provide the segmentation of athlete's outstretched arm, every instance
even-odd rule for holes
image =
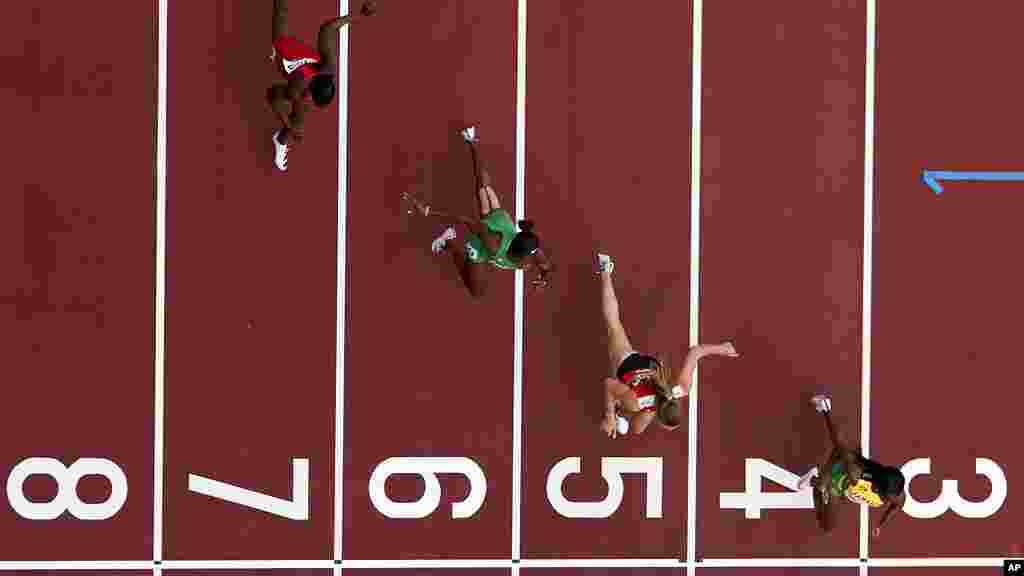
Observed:
[[[880,534],[881,529],[890,517],[893,511],[897,509],[902,509],[905,502],[905,492],[898,497],[890,500],[884,511],[878,526],[873,531],[873,536],[877,538]]]
[[[677,377],[675,384],[681,387],[684,396],[688,396],[693,380],[693,374],[700,360],[708,356],[718,356],[737,357],[739,356],[734,347],[730,342],[725,342],[715,345],[699,344],[690,348],[687,353],[684,364]]]
[[[318,50],[325,66],[332,70],[336,71],[338,62],[337,45],[337,33],[342,27],[360,20],[365,17],[372,16],[376,11],[376,4],[371,0],[367,0],[361,6],[358,13],[335,18],[326,22],[320,27],[318,35]]]
[[[489,249],[496,250],[497,245],[494,241],[495,234],[485,227],[480,220],[476,220],[462,216],[447,213],[435,210],[432,207],[421,202],[409,193],[403,193],[403,198],[413,204],[418,213],[424,216],[431,216],[436,217],[451,224],[462,224],[481,240],[486,243]]]

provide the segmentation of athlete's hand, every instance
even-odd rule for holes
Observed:
[[[617,429],[616,422],[614,414],[610,415],[606,415],[606,416],[601,426],[602,431],[604,431],[609,437],[614,439],[617,434]]]
[[[535,292],[542,292],[548,285],[549,281],[545,275],[539,275],[531,281],[531,285]]]
[[[424,205],[415,198],[410,194],[406,192],[402,192],[402,198],[406,201],[412,204],[417,212],[422,215],[425,216],[429,215],[429,206]]]
[[[551,268],[543,268],[537,265],[537,275],[531,282],[532,285],[535,291],[540,292],[544,290],[548,286],[551,273]]]

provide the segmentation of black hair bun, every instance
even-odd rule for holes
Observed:
[[[520,220],[518,223],[519,228],[525,232],[532,232],[534,225],[533,221],[529,220]]]

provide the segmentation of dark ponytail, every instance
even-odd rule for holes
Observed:
[[[534,224],[532,220],[519,220],[518,225],[520,230],[512,240],[507,251],[508,257],[517,261],[536,252],[539,248],[540,244],[539,239],[533,232]]]

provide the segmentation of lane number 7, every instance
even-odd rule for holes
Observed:
[[[292,459],[292,498],[288,500],[279,498],[194,474],[188,474],[188,487],[190,491],[237,504],[293,520],[309,520],[309,459]]]

